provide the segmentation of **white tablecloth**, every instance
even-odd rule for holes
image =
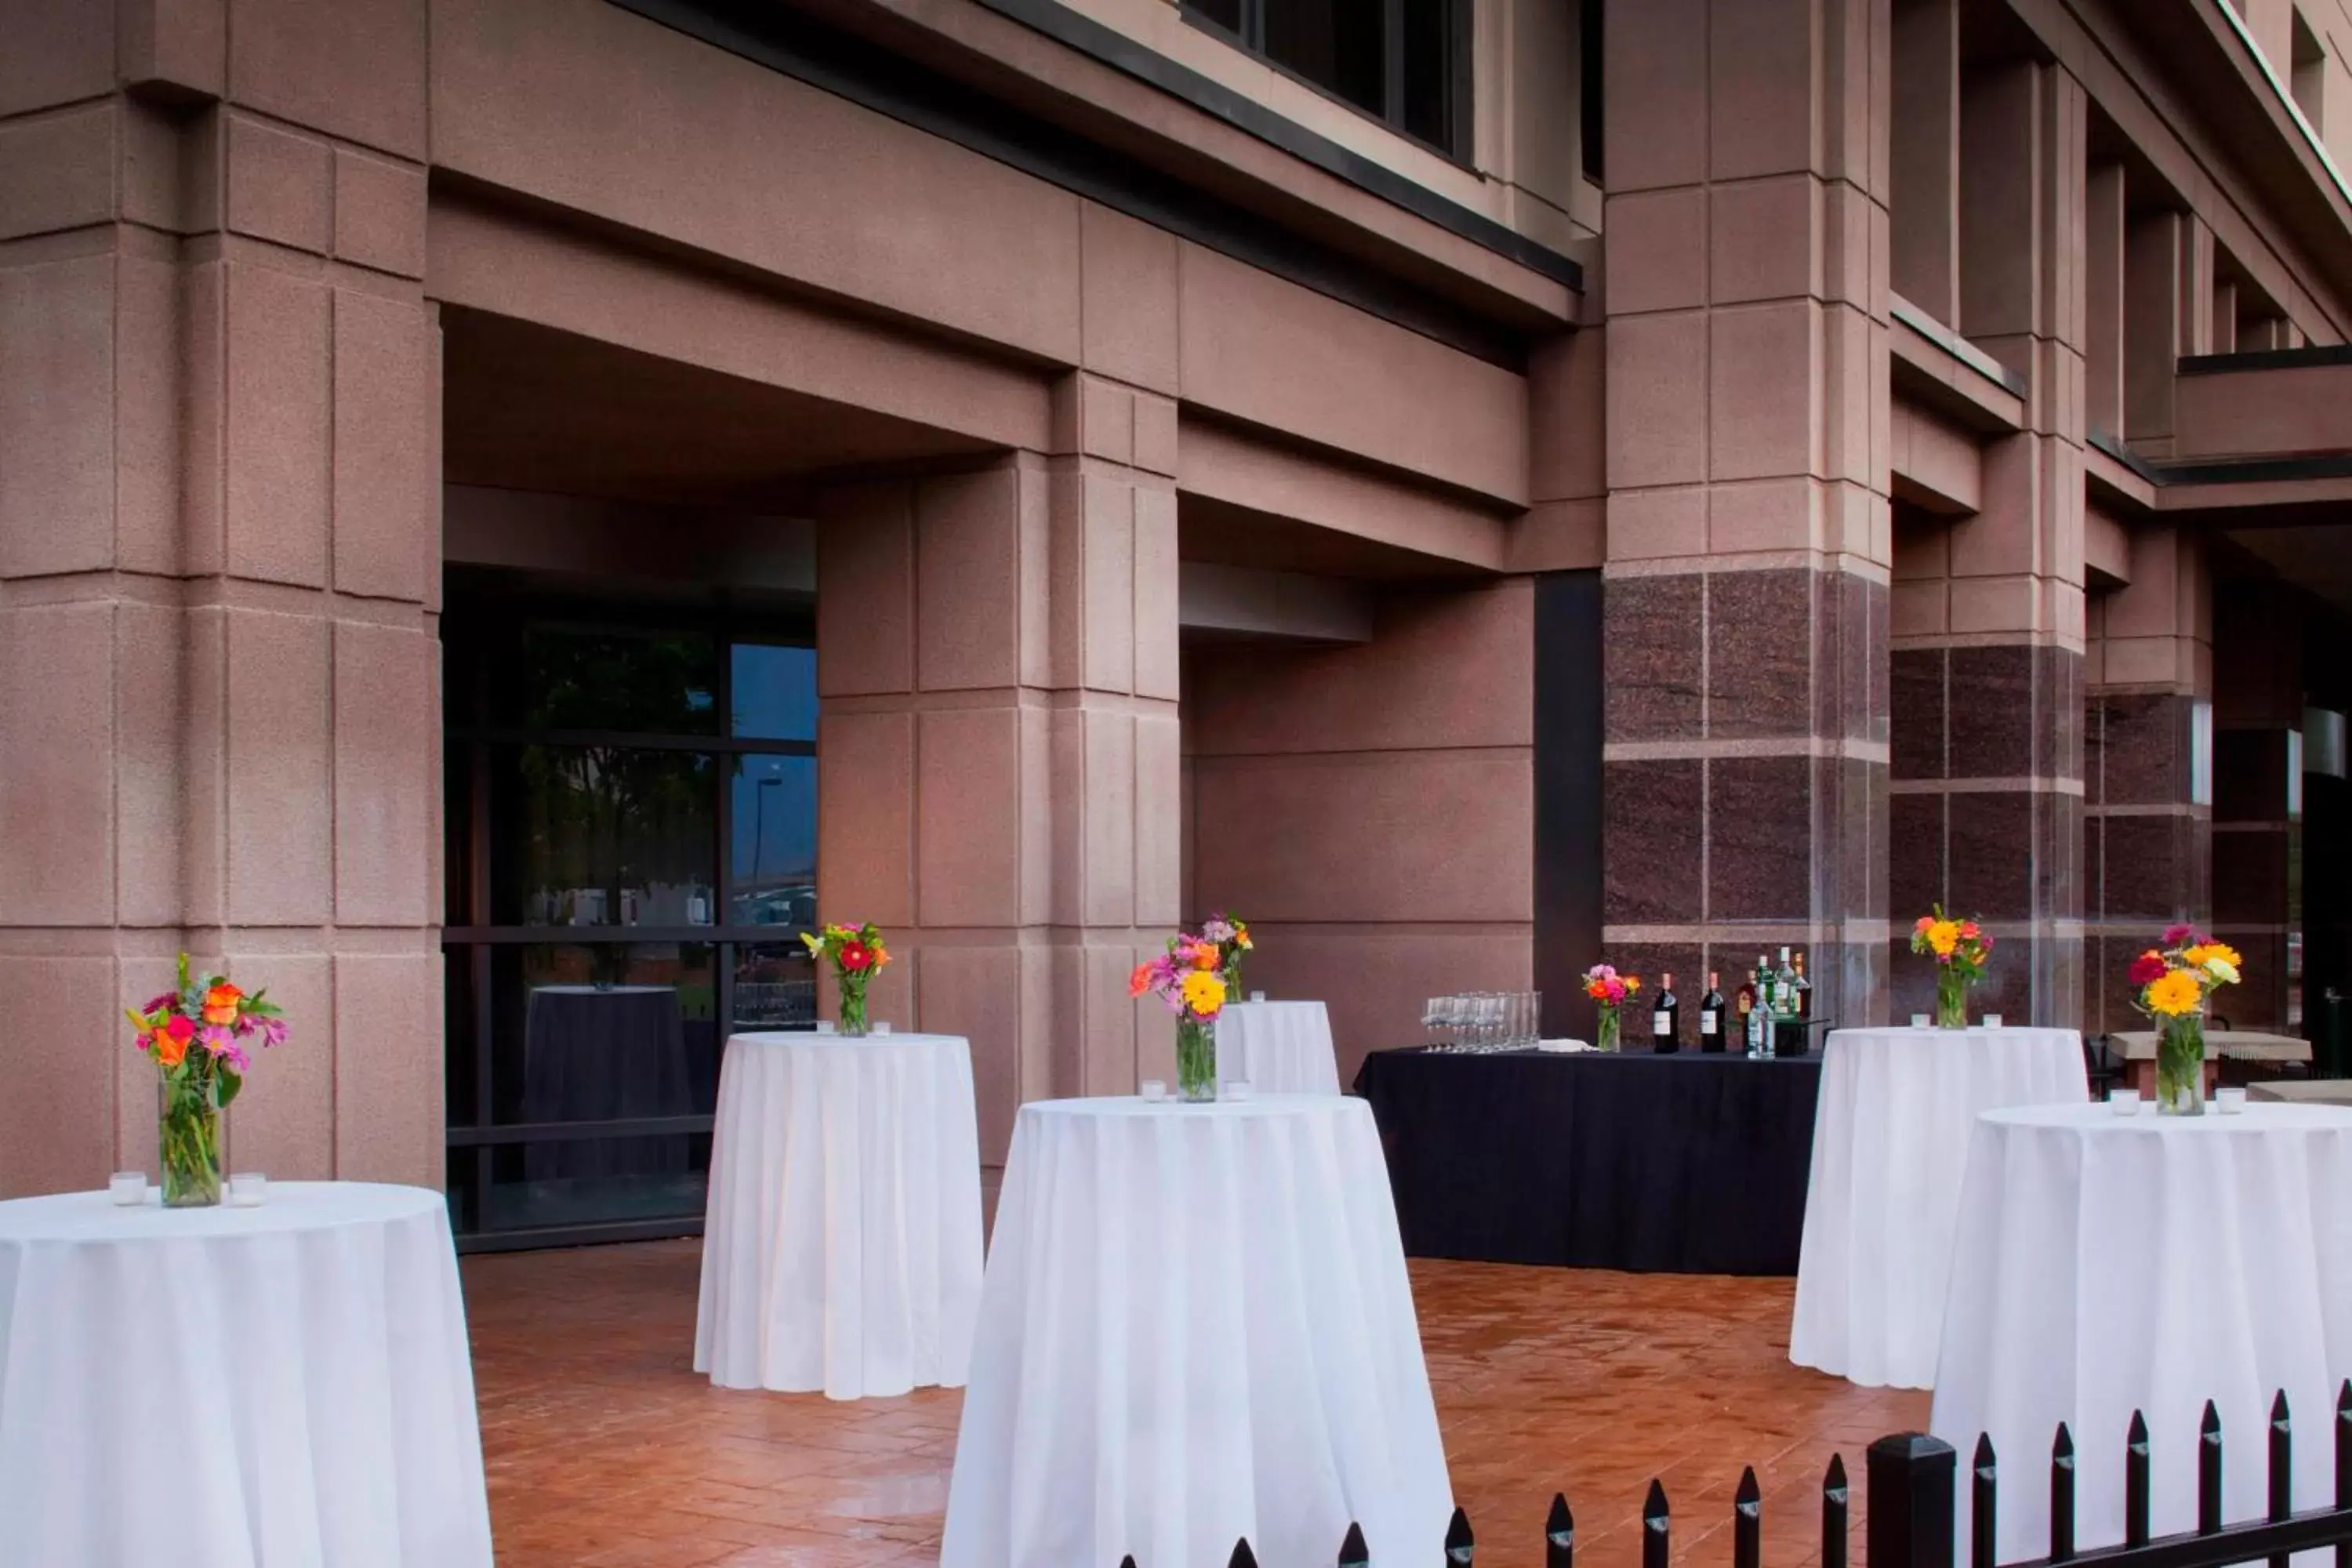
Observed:
[[[1969,1142],[1978,1112],[2011,1106],[2087,1103],[2089,1090],[2080,1037],[2073,1029],[1977,1027],[1966,1029],[1864,1028],[1834,1030],[1828,1037],[1816,1115],[1790,1351],[1790,1360],[1872,1386],[1928,1387],[1933,1384],[1953,1234]]]
[[[970,1049],[962,1037],[899,1034],[856,1038],[804,1033],[736,1035],[722,1062],[710,1170],[694,1365],[719,1386],[824,1393],[835,1399],[901,1394],[917,1386],[964,1384],[983,1269],[980,1171]]]
[[[1270,1001],[1230,1003],[1221,1013],[1215,1028],[1219,1082],[1247,1081],[1256,1093],[1339,1094],[1340,1089],[1327,1008],[1321,1001]]]
[[[443,1195],[416,1188],[354,1184],[277,1184],[262,1207],[165,1211],[156,1204],[118,1209],[102,1192],[0,1203],[0,1563],[32,1565],[174,1564],[174,1568],[490,1568],[490,1531],[463,1305]]]
[[[2151,1437],[2152,1529],[2158,1536],[2195,1527],[2197,1431],[2205,1400],[2214,1400],[2223,1426],[2225,1520],[2262,1518],[2265,1504],[2264,1424],[2273,1394],[2284,1388],[2294,1423],[2296,1506],[2315,1507],[2331,1496],[2329,1423],[2339,1384],[2352,1370],[2352,1110],[2263,1104],[2224,1118],[2117,1117],[2104,1106],[1996,1110],[1979,1120],[1963,1191],[1930,1429],[1960,1453],[1959,1553],[1968,1561],[1967,1462],[1980,1431],[1990,1434],[2000,1468],[1998,1560],[2037,1558],[2047,1551],[2048,1464],[2057,1423],[2067,1421],[2077,1449],[2077,1546],[2094,1548],[2122,1540],[2123,1444],[2133,1410],[2145,1413]]]
[[[1130,1554],[1149,1568],[1221,1565],[1243,1535],[1269,1567],[1331,1562],[1351,1519],[1362,1524],[1374,1562],[1437,1563],[1453,1503],[1381,1152],[1369,1106],[1354,1098],[1301,1095],[1190,1107],[1115,1099],[1031,1103],[1019,1115],[1002,1194],[950,1491],[942,1558],[945,1568],[1090,1568]]]

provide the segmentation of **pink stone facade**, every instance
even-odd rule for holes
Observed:
[[[116,1020],[186,950],[268,985],[296,1023],[234,1114],[232,1163],[281,1175],[446,1180],[448,868],[441,609],[449,570],[522,572],[666,603],[770,597],[813,607],[818,684],[817,907],[891,931],[879,1015],[971,1038],[985,1161],[999,1163],[1018,1103],[1169,1076],[1169,1026],[1126,996],[1128,969],[1180,921],[1229,908],[1261,933],[1251,984],[1329,1002],[1345,1079],[1367,1051],[1412,1041],[1431,993],[1522,987],[1603,957],[1700,985],[1782,942],[1810,951],[1825,1012],[1861,1023],[1919,1005],[1903,924],[1932,899],[1983,916],[2005,941],[1988,1005],[2018,1020],[2128,1027],[2117,974],[2152,924],[2210,919],[2250,956],[2241,1025],[2293,1026],[2323,972],[2352,988],[2352,928],[2306,868],[2336,850],[2341,780],[2300,789],[2308,712],[2352,706],[2326,657],[2352,600],[2352,36],[2337,0],[2203,0],[2160,30],[2118,8],[2018,0],[1482,0],[1466,16],[1457,144],[1443,150],[1258,59],[1169,0],[1069,0],[1026,22],[981,0],[825,5],[801,32],[597,0],[0,0],[0,954],[11,999],[0,1195],[83,1186],[152,1159],[152,1085]],[[1544,663],[1575,603],[1599,656]]]

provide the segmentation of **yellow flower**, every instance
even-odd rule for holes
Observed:
[[[1955,951],[1960,934],[1958,923],[1947,920],[1932,922],[1926,934],[1930,947],[1937,956],[1948,956]]]
[[[1181,998],[1186,1007],[1195,1016],[1204,1018],[1215,1016],[1221,1010],[1225,999],[1225,987],[1222,977],[1213,972],[1197,970],[1187,973],[1181,984]]]
[[[2217,942],[2208,942],[2183,950],[2181,956],[2184,962],[2192,966],[2209,968],[2217,959],[2234,972],[2243,963],[2240,952],[2226,944]]]
[[[2205,990],[2193,972],[2181,969],[2172,969],[2147,987],[2145,996],[2147,1005],[2153,1011],[2167,1016],[2177,1017],[2196,1011],[2202,1004]]]

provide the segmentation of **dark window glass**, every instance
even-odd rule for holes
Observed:
[[[1195,15],[1237,35],[1243,31],[1243,0],[1186,0],[1187,8]]]
[[[708,943],[601,943],[571,945],[506,944],[491,949],[494,1121],[503,1123],[547,1124],[709,1114],[713,1109],[718,1044],[715,946]]]
[[[817,763],[813,756],[748,754],[733,759],[737,771],[732,784],[730,873],[732,903],[730,923],[754,925],[810,925],[814,923]]]
[[[499,1146],[493,1152],[491,1185],[479,1197],[479,1229],[487,1231],[556,1228],[609,1223],[698,1217],[705,1212],[710,1136],[706,1134],[630,1137],[567,1143]]]
[[[618,731],[667,735],[695,735],[719,732],[717,650],[709,637],[682,633],[651,633],[553,626],[526,628],[498,719],[507,725],[545,730]]]
[[[1449,120],[1452,79],[1454,68],[1454,44],[1450,0],[1402,0],[1402,124],[1407,133],[1435,145],[1451,147],[1454,139]]]
[[[1264,0],[1264,50],[1270,58],[1339,96],[1377,115],[1385,113],[1384,6],[1379,0]]]
[[[816,972],[805,948],[797,942],[788,944],[744,944],[737,950],[732,993],[732,1032],[812,1028],[816,1009]]]
[[[715,918],[715,760],[707,754],[607,746],[527,746],[493,749],[493,920],[500,925],[562,926],[707,925]]]
[[[730,651],[732,725],[730,734],[741,738],[815,742],[818,708],[815,679],[815,649],[806,647],[739,643]]]
[[[475,948],[458,947],[445,950],[445,1078],[447,1123],[454,1126],[472,1126],[478,1116],[477,1031],[476,1025]]]

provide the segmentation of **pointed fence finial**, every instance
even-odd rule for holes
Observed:
[[[2125,1531],[2126,1546],[2143,1546],[2150,1540],[2150,1447],[2148,1433],[2143,1412],[2136,1409],[2127,1431],[2126,1458]]]
[[[1359,1524],[1351,1521],[1340,1549],[1337,1568],[1369,1568],[1370,1559],[1368,1548]]]
[[[1555,1492],[1547,1520],[1545,1535],[1546,1544],[1545,1568],[1573,1568],[1574,1539],[1574,1519],[1563,1493]]]
[[[2207,1400],[2200,1421],[2198,1457],[2199,1517],[2198,1531],[2201,1536],[2218,1533],[2222,1527],[2221,1511],[2222,1474],[2222,1432],[2218,1410],[2212,1400]]]
[[[1445,1561],[1449,1568],[1461,1568],[1473,1563],[1475,1551],[1475,1538],[1465,1511],[1457,1506],[1453,1512],[1444,1539]]]
[[[2049,1560],[2053,1563],[2065,1562],[2074,1555],[2075,1499],[2075,1449],[2067,1424],[2062,1421],[2057,1426],[2052,1452],[2050,1474]]]
[[[1824,1473],[1822,1490],[1822,1568],[1846,1568],[1849,1532],[1849,1509],[1851,1490],[1841,1455],[1833,1452]]]
[[[1227,1568],[1257,1568],[1256,1558],[1244,1537],[1238,1541],[1229,1560]]]

